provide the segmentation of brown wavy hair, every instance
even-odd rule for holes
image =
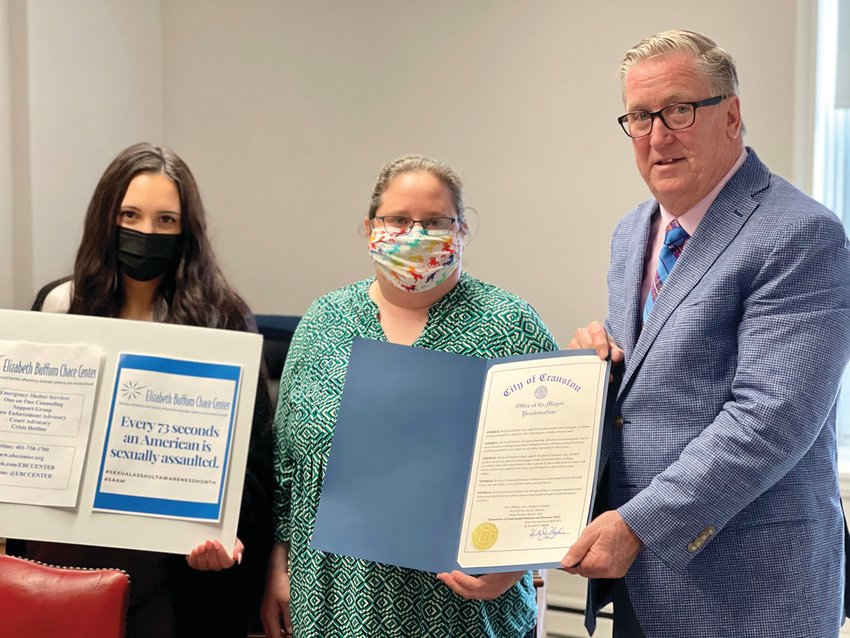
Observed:
[[[139,143],[124,149],[110,164],[98,182],[86,213],[82,241],[77,254],[73,276],[73,295],[69,311],[73,314],[116,317],[125,297],[117,262],[117,226],[121,203],[133,178],[140,173],[161,173],[171,178],[180,196],[182,236],[180,257],[175,267],[163,277],[155,296],[153,311],[153,320],[175,324],[255,331],[256,327],[245,303],[226,281],[218,266],[207,234],[206,215],[196,182],[189,168],[172,150],[147,143]]]

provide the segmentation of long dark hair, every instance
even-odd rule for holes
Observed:
[[[120,205],[133,178],[140,173],[162,173],[173,181],[180,195],[182,236],[180,257],[172,271],[164,276],[156,293],[153,310],[154,320],[170,323],[241,330],[256,330],[245,303],[226,281],[217,264],[206,231],[206,215],[195,179],[186,164],[172,151],[152,144],[140,143],[124,149],[110,164],[97,184],[86,214],[82,241],[77,254],[73,276],[73,294],[69,313],[113,317],[120,311],[124,296],[122,281],[118,271],[116,230]]]

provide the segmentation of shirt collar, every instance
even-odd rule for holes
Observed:
[[[727,173],[707,195],[693,206],[693,207],[677,217],[673,215],[663,206],[659,204],[661,219],[661,227],[666,228],[669,223],[674,219],[678,219],[680,226],[690,235],[692,235],[710,207],[723,188],[742,165],[745,161],[747,157],[747,150],[743,149],[739,157]]]

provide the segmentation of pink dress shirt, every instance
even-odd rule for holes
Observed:
[[[677,218],[681,226],[688,234],[692,236],[705,215],[708,209],[726,184],[743,164],[747,157],[747,151],[743,150],[741,154],[729,171],[707,195],[690,209],[686,211],[677,217],[662,206],[658,206],[661,211],[653,216],[645,259],[641,292],[641,308],[643,308],[652,284],[658,264],[658,258],[665,234],[666,227],[672,220]]]

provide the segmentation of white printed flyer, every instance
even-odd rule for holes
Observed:
[[[28,342],[0,341],[0,502],[72,507],[76,504],[92,423],[92,415],[103,353],[101,349],[91,345],[40,344]]]

